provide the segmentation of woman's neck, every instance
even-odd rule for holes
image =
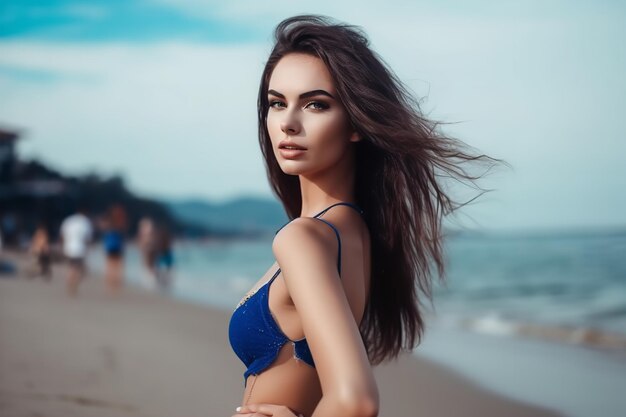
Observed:
[[[355,202],[355,195],[354,191],[355,179],[355,170],[353,164],[346,164],[327,171],[322,175],[318,175],[314,177],[308,177],[300,174],[300,188],[302,199],[301,217],[310,217],[337,202]]]

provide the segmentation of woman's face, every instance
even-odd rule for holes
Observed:
[[[350,150],[350,142],[359,140],[350,124],[347,112],[337,97],[337,93],[331,76],[323,61],[314,56],[298,53],[285,55],[276,65],[268,82],[268,96],[269,108],[267,118],[267,126],[275,156],[281,168],[286,174],[312,176],[333,167],[342,162]]]

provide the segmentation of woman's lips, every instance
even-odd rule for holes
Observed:
[[[283,158],[288,159],[296,159],[302,156],[307,149],[305,147],[298,144],[288,139],[280,141],[278,148],[280,154]]]
[[[281,147],[283,148],[279,148],[279,152],[282,157],[286,159],[296,159],[302,156],[306,151],[306,149],[292,149]]]

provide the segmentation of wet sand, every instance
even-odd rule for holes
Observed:
[[[126,288],[122,294],[112,297],[107,294],[101,279],[89,278],[82,284],[77,299],[69,299],[64,292],[61,268],[56,268],[54,280],[48,284],[40,279],[27,279],[22,272],[17,276],[0,278],[0,416],[93,417],[110,416],[125,417],[190,416],[227,417],[232,415],[241,398],[243,366],[231,351],[227,338],[228,312],[189,304],[136,289]],[[377,367],[375,371],[381,397],[381,416],[475,417],[543,417],[557,414],[503,398],[481,388],[450,370],[423,359],[406,354],[395,362]]]

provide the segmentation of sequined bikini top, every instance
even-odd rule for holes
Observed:
[[[275,360],[282,346],[289,342],[294,346],[294,357],[315,368],[315,364],[306,339],[291,340],[283,333],[274,319],[268,304],[270,286],[282,270],[278,268],[271,278],[254,292],[246,296],[238,305],[232,315],[229,324],[229,339],[232,349],[247,368],[244,374],[244,385],[249,375],[258,375],[271,365]],[[338,241],[338,255],[337,268],[341,277],[341,240],[337,228],[331,223],[319,217],[336,205],[345,205],[353,208],[363,215],[363,211],[358,206],[345,202],[340,202],[332,205],[312,217],[323,222],[333,229]],[[276,233],[286,226],[285,223]]]

